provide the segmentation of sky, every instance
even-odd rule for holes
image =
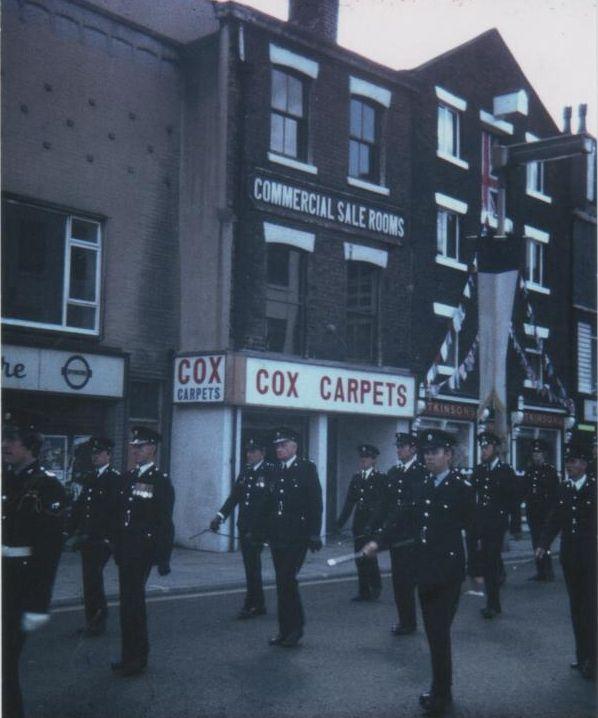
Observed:
[[[596,29],[598,0],[340,0],[339,44],[394,69],[410,69],[494,27],[498,30],[555,121],[562,128],[562,112],[565,105],[573,105],[573,131],[577,131],[577,107],[581,102],[588,105],[587,128],[596,136],[597,121],[596,110],[598,102]],[[288,12],[288,0],[239,0],[245,4],[285,20]]]

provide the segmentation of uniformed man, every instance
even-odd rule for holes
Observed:
[[[380,502],[384,476],[376,470],[376,459],[379,454],[378,448],[370,444],[362,444],[357,447],[360,471],[352,476],[348,489],[343,508],[337,522],[337,529],[341,529],[353,512],[352,532],[354,539],[355,553],[359,552],[370,539],[369,533],[374,513]],[[356,601],[369,601],[378,599],[381,592],[381,578],[377,557],[363,557],[356,559],[356,563],[358,578],[358,594],[351,600]]]
[[[527,522],[530,529],[533,549],[538,548],[543,528],[559,489],[559,479],[555,468],[546,462],[545,457],[548,446],[542,439],[535,439],[532,443],[532,456],[531,464],[527,469],[523,478],[524,490],[523,497],[526,507]],[[528,580],[541,581],[552,581],[554,577],[551,562],[550,554],[546,553],[542,559],[536,559],[536,574]]]
[[[2,451],[5,468],[3,479],[2,545],[2,623],[3,715],[7,718],[19,718],[24,715],[19,680],[19,659],[26,635],[49,622],[49,608],[54,580],[62,548],[66,497],[63,487],[55,476],[41,467],[38,459],[43,441],[34,418],[23,412],[9,411],[4,414]]]
[[[312,462],[298,457],[298,436],[292,429],[281,428],[275,431],[273,440],[278,461],[270,493],[267,513],[269,526],[268,533],[276,576],[279,633],[269,641],[270,645],[292,647],[297,645],[303,634],[304,614],[298,587],[297,577],[305,559],[308,547],[312,552],[321,550],[322,492],[316,467]]]
[[[547,554],[555,537],[561,532],[560,559],[570,600],[570,609],[576,648],[576,660],[570,667],[579,670],[586,679],[596,678],[597,592],[596,558],[598,547],[596,517],[596,479],[588,474],[590,454],[584,445],[571,443],[566,448],[566,468],[567,480],[561,484],[536,550],[536,556],[540,561]]]
[[[217,532],[222,522],[226,520],[238,504],[239,508],[237,523],[246,578],[247,589],[244,604],[238,615],[238,619],[249,619],[266,613],[266,607],[262,581],[261,556],[265,534],[265,509],[275,466],[265,458],[266,442],[256,435],[248,438],[245,444],[246,464],[240,473],[228,498],[210,524],[212,531]]]
[[[108,611],[104,587],[103,574],[104,568],[111,554],[111,543],[121,474],[111,466],[111,459],[114,442],[107,437],[91,437],[89,444],[91,460],[95,470],[84,477],[82,490],[73,507],[69,523],[68,533],[75,536],[74,546],[81,551],[83,589],[86,624],[84,631],[86,636],[98,636],[105,632]]]
[[[399,621],[392,627],[391,632],[398,636],[415,633],[417,626],[415,591],[415,545],[398,545],[414,537],[415,505],[417,494],[421,490],[425,474],[424,465],[418,460],[418,441],[416,433],[396,433],[396,443],[398,463],[388,471],[382,500],[375,521],[378,534],[386,535],[390,544],[391,566],[394,595]]]
[[[450,630],[458,605],[466,564],[462,532],[470,530],[473,512],[473,492],[471,486],[452,466],[454,451],[454,438],[446,432],[432,429],[424,432],[420,438],[420,448],[424,456],[426,474],[420,492],[415,493],[415,561],[418,592],[424,625],[431,655],[432,673],[431,689],[420,696],[420,703],[426,715],[443,715],[452,701],[452,667]],[[369,555],[381,546],[388,545],[388,536],[382,536],[380,545],[376,540],[363,549]]]
[[[120,619],[122,642],[121,660],[112,664],[113,671],[123,676],[131,676],[143,672],[147,665],[149,649],[145,600],[145,586],[152,566],[157,565],[159,575],[164,576],[170,573],[170,557],[173,545],[174,529],[172,519],[174,500],[174,489],[167,475],[161,472],[155,462],[160,435],[151,429],[140,426],[132,428],[132,454],[137,466],[122,477],[115,534],[115,557],[119,570],[120,608]]]
[[[479,552],[479,564],[484,580],[486,599],[486,607],[481,610],[482,616],[489,620],[501,613],[500,592],[500,578],[501,554],[504,536],[508,525],[508,518],[517,494],[516,477],[512,468],[500,460],[498,453],[500,439],[496,434],[487,431],[479,434],[478,439],[481,450],[482,463],[475,468],[471,478],[475,494],[476,508],[475,512],[474,537],[475,545]]]

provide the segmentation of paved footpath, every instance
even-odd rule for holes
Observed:
[[[175,548],[171,561],[172,574],[161,578],[154,568],[147,583],[147,595],[183,594],[209,590],[218,590],[243,587],[245,582],[242,559],[239,551],[221,552]],[[351,540],[344,538],[343,542],[337,541],[330,542],[318,553],[308,554],[300,575],[301,582],[323,581],[355,575],[355,564],[351,561],[332,568],[327,565],[327,559],[351,553],[353,549]],[[82,604],[82,587],[80,554],[65,550],[61,559],[53,595],[53,606],[69,606]],[[509,550],[502,554],[509,573],[519,571],[533,576],[534,570],[529,534],[525,534],[521,541],[508,540]],[[110,560],[104,572],[105,588],[108,600],[118,599],[118,582],[117,571],[114,561]],[[275,577],[269,549],[263,551],[263,575],[265,585],[274,585]],[[389,552],[382,552],[379,561],[382,573],[390,573]]]

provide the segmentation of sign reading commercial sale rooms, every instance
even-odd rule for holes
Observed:
[[[246,365],[246,394],[245,399],[247,404],[328,412],[339,412],[404,417],[413,416],[415,403],[415,388],[414,379],[408,376],[357,371],[332,367],[290,363],[248,358]]]

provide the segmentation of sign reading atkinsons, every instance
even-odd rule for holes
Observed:
[[[174,403],[215,403],[224,401],[225,359],[225,355],[213,355],[197,355],[176,357],[174,365],[174,392],[173,399]]]
[[[376,374],[332,367],[273,361],[248,357],[246,365],[246,394],[245,399],[247,404],[312,410],[317,411],[380,415],[403,417],[414,416],[414,378],[405,376],[389,374]]]
[[[401,239],[406,235],[405,218],[400,214],[373,206],[355,202],[341,195],[323,192],[259,174],[251,176],[251,194],[253,201],[278,207],[332,223],[387,236],[392,238]]]

